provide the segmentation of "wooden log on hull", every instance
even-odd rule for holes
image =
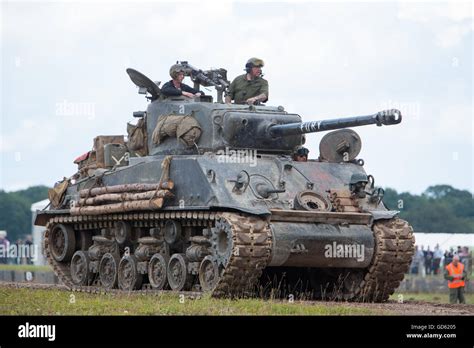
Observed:
[[[155,198],[161,198],[170,197],[174,195],[168,190],[159,190],[157,191],[149,191],[137,193],[111,193],[99,195],[89,198],[84,198],[80,199],[78,204],[79,206],[96,205],[100,205],[105,203],[116,202],[130,201],[145,200]]]
[[[174,183],[170,180],[169,180],[160,184],[141,184],[137,183],[133,184],[127,184],[110,186],[100,187],[89,189],[84,189],[79,192],[81,198],[85,198],[92,197],[105,194],[114,193],[140,192],[147,191],[155,191],[160,189],[169,190],[173,189]]]
[[[116,213],[132,211],[149,210],[157,210],[162,207],[164,198],[156,198],[150,200],[128,201],[123,202],[119,203],[109,204],[98,206],[94,206],[72,207],[70,210],[71,215],[98,215]]]

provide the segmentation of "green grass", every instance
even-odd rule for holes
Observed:
[[[0,264],[0,270],[27,271],[33,272],[38,271],[52,271],[52,268],[49,266],[45,266],[25,265],[6,265],[2,264],[1,266]]]
[[[256,299],[243,299],[237,300],[209,298],[208,294],[199,299],[183,298],[176,294],[145,295],[141,294],[98,294],[74,293],[58,290],[36,290],[21,288],[17,289],[0,287],[0,315],[378,315],[379,311],[363,308],[353,308],[342,305],[318,303],[301,303],[296,300],[292,303],[279,301],[267,301]],[[70,300],[74,297],[75,302]]]
[[[392,300],[397,301],[400,299],[399,295],[403,296],[403,302],[416,301],[426,301],[436,303],[441,303],[445,304],[449,303],[449,293],[410,293],[396,292],[389,298]],[[474,293],[465,293],[466,304],[474,304]]]

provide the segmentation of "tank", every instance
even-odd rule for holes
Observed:
[[[363,160],[357,157],[361,149],[361,138],[351,128],[372,125],[397,125],[403,118],[398,110],[383,111],[370,115],[304,122],[298,114],[288,112],[280,106],[224,104],[221,96],[228,86],[225,69],[201,71],[182,61],[196,86],[214,86],[218,92],[217,103],[210,95],[192,99],[180,97],[166,98],[161,93],[158,82],[154,82],[136,70],[127,69],[130,78],[149,101],[146,111],[133,112],[139,122],[127,125],[128,135],[96,136],[92,150],[76,159],[78,173],[57,183],[49,193],[51,203],[47,209],[36,212],[35,224],[45,226],[44,252],[55,273],[66,286],[77,291],[101,291],[113,289],[150,292],[166,290],[206,292],[218,297],[265,296],[300,296],[305,298],[377,302],[388,300],[408,270],[414,251],[413,231],[408,223],[398,217],[398,211],[390,210],[383,204],[383,189],[376,187],[374,177],[365,173]],[[306,135],[330,130],[321,139],[318,158],[300,162],[293,160],[294,149],[304,144]]]

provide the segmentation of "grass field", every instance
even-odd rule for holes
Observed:
[[[32,272],[39,271],[52,271],[52,269],[50,266],[46,266],[26,265],[9,265],[1,264],[0,266],[0,270],[4,270],[23,271],[28,271]]]
[[[385,315],[398,314],[381,306],[373,306],[360,304],[355,306],[347,303],[304,302],[296,301],[292,302],[276,300],[246,299],[235,300],[225,299],[215,299],[205,295],[198,299],[167,293],[157,295],[131,294],[100,294],[74,293],[62,290],[52,290],[0,287],[0,315]],[[437,303],[448,303],[448,294],[408,294],[404,293],[403,301],[408,304],[414,301],[425,301]],[[466,294],[467,304],[474,304],[474,294]],[[398,302],[400,294],[394,294],[390,299]]]
[[[351,315],[369,315],[378,314],[377,311],[364,308],[349,308],[342,304],[333,305],[300,303],[296,300],[292,303],[279,301],[265,301],[257,299],[228,300],[224,299],[213,299],[206,295],[199,299],[193,299],[173,294],[147,295],[137,294],[97,294],[75,293],[58,290],[40,290],[4,288],[0,288],[0,315]]]
[[[182,297],[178,294],[165,293],[160,295],[126,294],[98,294],[74,293],[62,290],[54,290],[0,287],[0,315],[383,315],[398,314],[377,306],[352,306],[345,303],[305,302],[293,301],[250,299],[230,300],[210,298],[207,294],[198,299]],[[409,293],[397,292],[390,297],[391,302],[415,303],[421,301],[443,304],[449,303],[448,293]],[[0,265],[0,270],[45,271],[51,271],[50,266],[16,265]],[[467,304],[474,305],[474,293],[465,294]]]

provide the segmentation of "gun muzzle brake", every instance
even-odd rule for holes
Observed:
[[[378,126],[385,125],[392,125],[401,123],[402,119],[402,115],[400,111],[396,109],[390,109],[392,110],[387,110],[381,111],[376,114],[377,124]]]

